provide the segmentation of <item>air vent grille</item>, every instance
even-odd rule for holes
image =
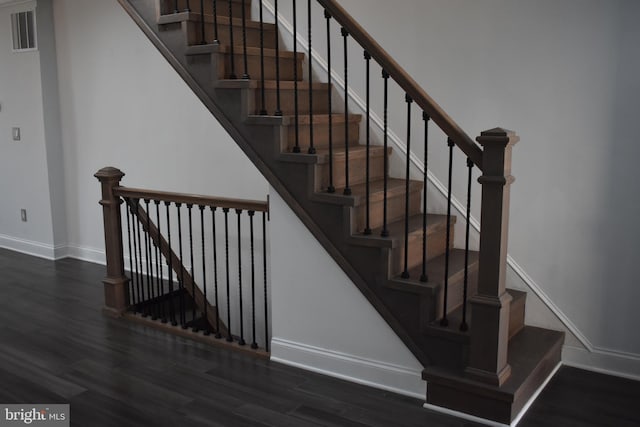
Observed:
[[[36,38],[35,17],[34,10],[20,12],[11,14],[13,41],[13,50],[17,52],[22,51],[36,50]]]

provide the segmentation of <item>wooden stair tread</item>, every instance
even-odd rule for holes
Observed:
[[[427,262],[426,271],[428,278],[429,289],[435,288],[443,285],[444,281],[445,265],[446,255],[443,254]],[[403,290],[405,285],[409,291],[417,290],[423,290],[425,283],[419,281],[422,271],[422,266],[420,265],[409,270],[410,279],[404,279],[398,275],[389,281],[389,287],[396,289]],[[464,264],[465,250],[455,248],[450,250],[449,267],[449,281],[455,280],[457,275],[464,274]],[[469,251],[469,271],[477,268],[478,256],[478,251]],[[414,285],[418,285],[417,289]]]
[[[448,322],[448,326],[441,326],[439,319],[433,322],[429,327],[431,333],[447,333],[456,335],[467,336],[473,324],[472,321],[472,311],[467,306],[467,323],[469,326],[469,331],[461,331],[459,328],[462,322],[463,312],[462,305],[447,314]],[[524,292],[512,289],[508,289],[505,291],[512,296],[511,308],[515,308],[517,305],[522,304],[526,301],[526,292]]]
[[[202,45],[196,45],[188,46],[185,53],[187,56],[192,55],[198,55],[215,53],[222,54],[230,53],[231,48],[227,45],[211,44],[204,44]],[[247,56],[261,56],[261,49],[258,47],[247,46]],[[294,58],[294,52],[286,50],[279,50],[279,58],[284,59],[290,59]],[[275,49],[269,48],[263,48],[264,58],[271,57],[275,57]],[[236,46],[234,43],[234,55],[241,55],[245,52],[243,46]],[[297,52],[297,60],[302,61],[305,57],[305,53]]]
[[[373,246],[393,248],[397,248],[404,243],[404,218],[390,223],[387,228],[389,235],[388,237],[381,237],[382,227],[372,229],[371,234],[357,233],[352,235],[349,240],[352,243],[364,246]],[[432,235],[446,229],[446,215],[436,214],[427,214],[427,240]],[[409,216],[409,229],[410,239],[414,236],[422,239],[422,214]],[[452,216],[452,223],[455,223],[455,216]]]
[[[388,178],[387,183],[387,197],[389,198],[400,194],[404,194],[405,188],[405,180],[396,178]],[[370,183],[370,202],[372,203],[383,200],[384,196],[384,180],[380,179]],[[354,206],[364,205],[366,202],[366,184],[351,185],[352,195],[355,199]],[[423,183],[421,181],[411,180],[410,183],[410,191],[421,191]],[[337,188],[335,192],[343,192],[344,188]]]
[[[243,88],[258,89],[262,88],[262,83],[260,79],[220,79],[215,84],[215,88],[228,89],[234,89]],[[310,85],[308,81],[298,81],[297,84],[298,90],[308,91],[310,87],[315,91],[327,91],[329,86],[328,83],[314,82]],[[287,80],[280,81],[280,90],[293,90],[295,87],[295,81]],[[268,90],[277,90],[277,82],[274,80],[265,80],[264,84],[264,88]]]
[[[349,156],[350,160],[366,158],[366,146],[362,145],[354,145],[349,147]],[[329,150],[326,148],[319,148],[316,152],[318,159],[317,164],[325,164],[329,163]],[[333,154],[334,161],[344,161],[345,155],[344,146],[334,147]],[[384,154],[384,147],[380,146],[370,146],[370,157],[382,157]],[[388,153],[391,154],[392,149],[388,148]]]
[[[183,12],[164,14],[160,15],[157,21],[158,25],[164,25],[178,23],[188,21],[200,24],[202,15],[198,12],[190,11],[192,12],[181,11]],[[219,32],[222,31],[228,31],[229,21],[229,17],[225,15],[218,15],[217,19]],[[260,29],[260,22],[246,19],[246,29]],[[275,24],[266,22],[263,22],[264,31],[275,32]],[[231,24],[235,27],[242,27],[242,19],[234,17]],[[214,23],[213,15],[209,14],[205,14],[205,23],[210,24]]]

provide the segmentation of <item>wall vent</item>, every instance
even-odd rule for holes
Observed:
[[[11,14],[13,41],[13,52],[29,51],[37,49],[36,42],[35,14],[33,10],[21,12]]]

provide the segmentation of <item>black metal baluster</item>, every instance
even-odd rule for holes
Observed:
[[[312,58],[312,21],[311,0],[308,0],[307,4],[308,8],[308,68],[309,74],[308,78],[309,90],[309,144],[308,154],[316,154],[316,150],[314,146],[313,116],[313,89],[312,85],[313,81],[312,74]]]
[[[134,260],[136,284],[136,304],[135,311],[140,313],[140,308],[143,301],[141,291],[141,282],[139,264],[138,252],[137,229],[137,218],[134,209],[134,199],[129,199],[130,206],[129,206],[132,217],[133,241]]]
[[[204,212],[205,206],[199,205],[200,213],[201,240],[202,246],[202,279],[203,297],[203,301],[202,314],[205,322],[204,331],[204,335],[210,335],[210,331],[208,313],[207,287],[206,276],[206,266],[205,243],[205,237]],[[194,299],[195,301],[195,294]]]
[[[175,0],[174,3],[174,13],[178,13],[179,12],[178,5],[178,0]]]
[[[276,76],[276,107],[275,116],[281,116],[283,115],[281,107],[281,97],[280,66],[279,43],[279,21],[278,4],[278,0],[274,0],[275,16],[275,54]]]
[[[301,153],[299,142],[299,109],[298,86],[298,77],[297,54],[297,0],[292,0],[293,6],[293,55],[294,59],[293,63],[294,71],[294,119],[295,141],[295,145],[293,149],[293,153]]]
[[[149,313],[154,321],[158,317],[154,315],[155,293],[153,271],[153,254],[151,245],[152,241],[150,233],[150,214],[149,207],[150,199],[144,199],[147,217],[145,239],[147,259],[146,261],[147,273],[147,291],[149,298]]]
[[[427,195],[428,173],[428,131],[430,118],[425,111],[423,113],[423,120],[425,124],[424,135],[424,161],[423,184],[423,219],[422,228],[423,226],[422,235],[422,270],[420,280],[422,282],[428,282],[428,276],[426,271],[427,261]]]
[[[344,56],[344,74],[345,88],[344,105],[345,135],[345,186],[343,194],[347,196],[353,194],[349,184],[349,131],[348,92],[348,45],[347,41],[349,34],[345,28],[341,28],[341,33],[343,38]]]
[[[242,269],[241,242],[242,238],[241,229],[241,219],[242,209],[236,209],[237,221],[238,248],[238,263],[239,297],[240,321],[240,338],[238,344],[244,346],[246,343],[244,339],[244,330],[243,307],[243,301],[242,278]]]
[[[171,202],[165,201],[166,219],[167,228],[168,244],[168,255],[167,259],[168,267],[168,273],[169,295],[168,301],[169,305],[169,315],[171,322],[172,326],[177,326],[177,321],[176,321],[174,304],[174,300],[173,269],[173,265],[171,253],[172,253],[171,235],[170,206]]]
[[[225,229],[225,251],[226,273],[226,282],[227,304],[227,333],[226,342],[232,342],[233,338],[231,332],[231,318],[230,301],[231,297],[230,292],[230,282],[229,259],[229,241],[228,218],[229,208],[223,208],[224,215]]]
[[[205,23],[204,4],[204,0],[200,0],[201,23],[201,43],[199,43],[203,45],[206,44],[205,29]]]
[[[176,203],[177,214],[178,222],[178,233],[180,265],[180,272],[178,280],[179,288],[179,312],[180,324],[183,329],[187,329],[186,318],[185,288],[184,273],[183,241],[182,232],[181,209],[182,203]]]
[[[252,306],[251,310],[252,322],[252,338],[251,349],[257,349],[258,345],[256,341],[256,320],[255,313],[256,315],[255,300],[255,259],[254,236],[254,219],[255,211],[248,211],[248,215],[250,220],[250,245],[251,267],[251,300]]]
[[[383,102],[384,132],[383,140],[384,152],[384,164],[383,187],[383,224],[381,234],[382,237],[388,237],[389,235],[387,220],[388,215],[388,173],[389,169],[388,146],[388,84],[389,74],[383,69],[382,74],[384,82],[384,98]]]
[[[192,317],[191,321],[192,325],[192,329],[195,333],[198,329],[195,321],[197,309],[196,304],[195,279],[194,272],[195,266],[194,266],[193,243],[192,213],[193,204],[187,204],[188,214],[189,237],[190,253],[190,258],[192,295],[193,302],[192,309]]]
[[[248,62],[247,45],[246,24],[246,20],[245,1],[247,0],[242,0],[242,15],[241,13],[242,21],[242,26],[243,46],[243,50],[244,72],[242,78],[246,80],[250,79],[248,71]]]
[[[409,95],[405,95],[405,100],[407,104],[407,142],[406,140],[407,148],[406,161],[405,184],[405,202],[404,247],[404,270],[401,277],[405,279],[411,278],[408,269],[409,235],[409,222],[410,200],[410,166],[411,158],[410,160],[411,152],[411,108],[413,101]]]
[[[229,77],[231,79],[236,79],[237,77],[235,70],[235,49],[234,45],[233,22],[233,1],[228,1],[229,23],[229,28],[230,46],[229,44],[230,52],[230,59],[231,73]]]
[[[146,307],[147,301],[145,294],[144,288],[145,286],[142,251],[142,241],[140,229],[142,225],[139,216],[137,215],[139,207],[139,199],[134,199],[135,206],[136,210],[134,218],[136,219],[135,224],[136,233],[137,239],[138,257],[140,284],[140,300],[141,312],[143,317],[147,317]]]
[[[373,232],[370,227],[370,67],[371,55],[366,51],[364,51],[364,57],[366,64],[366,159],[365,196],[366,208],[365,206],[366,223],[364,231],[364,235],[369,235]]]
[[[163,269],[161,260],[162,252],[160,247],[162,239],[161,234],[160,211],[159,206],[161,201],[157,200],[154,201],[156,208],[156,218],[157,236],[158,246],[156,246],[156,274],[158,278],[157,283],[158,305],[158,315],[163,324],[167,322],[166,315],[163,302],[164,292]]]
[[[333,126],[332,103],[332,79],[331,56],[331,37],[330,26],[331,16],[328,11],[325,10],[324,14],[326,21],[327,45],[327,60],[328,96],[328,127],[329,135],[328,133],[329,151],[329,185],[327,191],[329,193],[335,193],[334,179],[333,150]]]
[[[440,323],[444,327],[448,326],[447,312],[448,298],[449,267],[450,254],[451,214],[452,183],[453,153],[454,141],[448,137],[449,155],[448,184],[447,205],[447,219],[446,242],[445,262],[444,285],[443,312],[443,317]]]
[[[215,337],[219,339],[222,337],[220,330],[220,319],[219,304],[218,281],[217,252],[216,222],[215,215],[217,208],[212,206],[210,207],[212,215],[212,242],[213,250],[214,272],[214,284],[215,312],[216,330]]]
[[[264,293],[264,314],[265,336],[265,349],[268,353],[270,348],[268,336],[269,336],[268,307],[268,300],[267,277],[267,259],[266,236],[266,212],[263,212],[262,217],[263,234],[262,238],[263,242],[263,279],[264,287],[263,285]]]
[[[129,284],[129,300],[128,302],[130,306],[136,304],[135,295],[135,289],[133,263],[133,258],[131,238],[130,213],[129,199],[125,197],[126,210],[125,208],[127,226],[128,240],[129,267],[129,272],[130,277]]]
[[[218,27],[217,6],[217,0],[213,0],[213,15],[214,35],[214,39],[213,44],[219,45],[219,34]]]
[[[465,262],[464,273],[463,292],[462,321],[459,329],[464,332],[468,330],[467,317],[468,282],[469,249],[470,231],[471,209],[472,172],[474,165],[472,161],[468,157],[467,162],[468,171],[467,194],[466,225],[465,238]]]
[[[261,88],[261,106],[260,115],[267,115],[266,105],[265,84],[265,74],[264,51],[264,30],[263,7],[263,0],[260,0],[259,3],[260,31],[260,50]]]
[[[190,8],[190,0],[186,0],[186,5],[185,12],[189,12],[191,11]]]

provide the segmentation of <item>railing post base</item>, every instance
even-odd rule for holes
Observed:
[[[477,295],[469,299],[473,322],[470,334],[469,362],[465,372],[470,378],[500,387],[510,377],[511,369],[508,363],[509,317],[511,297],[506,291],[506,268],[509,216],[510,186],[514,179],[511,175],[511,155],[512,147],[519,139],[514,132],[499,128],[484,131],[476,140],[484,147],[482,158],[482,168],[483,174],[478,180],[482,186],[481,225]]]
[[[105,252],[107,268],[107,274],[103,280],[105,299],[104,313],[118,318],[126,311],[128,304],[128,286],[129,279],[125,276],[124,266],[120,206],[121,202],[120,198],[115,196],[113,192],[114,188],[119,187],[121,179],[125,174],[117,168],[107,167],[98,171],[94,176],[101,182],[102,198],[99,203],[103,208],[103,213],[105,244]]]

